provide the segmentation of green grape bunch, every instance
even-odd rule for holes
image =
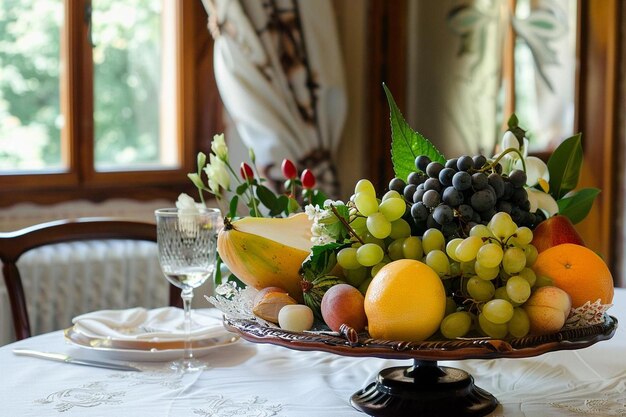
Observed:
[[[550,283],[543,278],[539,279],[531,268],[537,257],[537,249],[531,244],[533,235],[529,227],[516,225],[510,215],[504,212],[497,212],[486,225],[478,224],[471,229],[468,237],[464,239],[459,238],[450,240],[445,248],[452,269],[460,270],[461,274],[450,280],[448,287],[450,305],[439,329],[445,338],[456,338],[466,336],[473,330],[482,335],[494,338],[522,337],[528,334],[530,323],[527,315],[522,306],[530,297],[534,289]]]

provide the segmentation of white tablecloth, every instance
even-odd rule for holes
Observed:
[[[65,343],[61,332],[52,332],[0,348],[0,416],[68,416],[229,417],[270,417],[364,416],[349,405],[349,396],[373,380],[381,369],[391,366],[407,366],[410,361],[395,361],[372,358],[351,358],[320,352],[302,352],[271,345],[254,344],[242,341],[213,350],[204,359],[212,365],[211,369],[198,373],[179,376],[167,370],[164,364],[132,363],[143,368],[144,372],[124,372],[58,363],[39,359],[13,356],[11,349],[19,346],[43,350],[68,353],[77,357],[86,356],[86,352]],[[444,365],[462,368],[473,375],[478,385],[495,395],[501,404],[490,416],[626,416],[626,289],[616,291],[615,305],[609,312],[623,323],[613,338],[582,350],[551,352],[535,358],[439,362]]]

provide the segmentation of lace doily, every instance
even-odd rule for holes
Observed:
[[[240,288],[233,282],[229,281],[216,287],[214,296],[205,296],[206,299],[222,312],[225,316],[236,319],[256,320],[258,318],[252,313],[253,307],[253,300],[257,290],[249,286],[245,288]]]
[[[614,304],[602,304],[600,298],[593,303],[588,301],[583,305],[577,308],[572,309],[564,326],[564,329],[570,329],[589,326],[601,323],[603,322],[605,313]]]

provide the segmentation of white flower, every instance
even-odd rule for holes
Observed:
[[[318,206],[314,206],[310,204],[305,206],[304,211],[307,216],[309,220],[315,220],[321,211]]]
[[[208,179],[208,184],[210,189],[214,194],[219,195],[220,193],[219,188],[229,189],[230,183],[230,175],[228,171],[226,163],[221,159],[212,154],[211,153],[209,164],[204,169]]]
[[[519,150],[525,158],[527,154],[528,143],[528,139],[524,137],[523,142],[522,148],[520,150],[519,142],[517,138],[511,131],[507,131],[503,136],[502,141],[502,149],[503,151],[510,148],[514,148]],[[515,153],[511,153],[510,155],[512,159],[517,159],[520,157]]]
[[[540,190],[533,188],[526,188],[527,193],[530,204],[530,212],[534,213],[538,210],[542,210],[546,216],[546,217],[550,217],[558,213],[559,208],[557,203],[553,197],[549,194]]]
[[[532,156],[528,156],[524,158],[526,169],[527,180],[525,184],[529,187],[534,187],[538,183],[544,192],[548,192],[549,188],[550,174],[547,165],[539,158]],[[524,169],[521,160],[517,160],[514,165],[514,169]]]
[[[194,199],[190,196],[185,193],[181,193],[178,198],[175,204],[179,211],[187,213],[194,214],[199,212],[199,208],[202,207],[202,203],[196,203]]]
[[[214,135],[213,140],[211,144],[211,149],[214,154],[221,160],[225,162],[228,161],[228,148],[225,142],[224,133],[218,135]]]
[[[510,152],[504,155],[500,161],[503,168],[503,174],[507,174],[516,169],[523,170],[525,165],[526,181],[526,189],[530,206],[530,212],[534,213],[538,210],[543,211],[548,218],[558,213],[558,205],[554,198],[548,193],[550,176],[549,170],[546,164],[539,158],[527,155],[528,143],[528,139],[524,137],[521,149],[518,140],[511,131],[507,131],[503,136],[501,143],[502,151],[512,148],[519,150],[522,156],[515,152]],[[536,185],[540,186],[541,190],[534,188]],[[494,158],[498,158],[497,154]]]
[[[326,230],[324,226],[318,223],[314,223],[311,228],[312,235],[318,237],[323,235],[325,231]]]
[[[180,229],[186,234],[191,236],[195,233],[196,225],[196,216],[200,213],[200,209],[204,206],[200,203],[196,203],[194,199],[185,193],[181,193],[178,198],[175,204],[178,210],[178,221]]]
[[[344,202],[340,200],[326,199],[323,204],[322,206],[326,208],[331,206],[332,205],[336,206],[334,207],[341,206],[345,206],[345,204]]]
[[[313,237],[312,236],[311,241],[312,241],[314,246],[319,246],[335,242],[335,240],[328,236],[324,235],[321,236]]]
[[[305,208],[305,212],[309,219],[313,221],[311,228],[311,235],[312,233],[311,241],[316,245],[322,245],[328,243],[333,242],[337,239],[335,227],[333,227],[338,221],[338,220],[330,209],[322,209],[317,206],[307,205]]]
[[[517,149],[526,160],[528,145],[528,139],[524,137],[522,147],[520,148],[518,139],[516,137],[511,131],[504,132],[501,142],[501,153],[511,148]],[[500,162],[503,168],[503,173],[508,174],[515,168],[515,164],[521,159],[517,152],[509,152],[503,156]],[[498,156],[502,153],[493,156],[495,160]]]

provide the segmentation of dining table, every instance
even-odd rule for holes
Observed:
[[[350,399],[354,393],[370,384],[383,368],[411,365],[407,360],[346,356],[328,352],[295,350],[270,343],[253,343],[240,338],[206,351],[199,358],[208,365],[201,372],[177,373],[169,368],[169,357],[157,362],[136,357],[117,359],[116,363],[134,366],[141,371],[123,371],[71,364],[15,355],[13,349],[24,348],[67,354],[78,359],[103,359],[98,351],[70,344],[62,330],[36,336],[0,347],[0,416],[69,416],[224,417],[274,417],[358,417],[364,414],[351,406]],[[552,351],[534,357],[443,361],[439,364],[463,369],[473,376],[476,385],[494,395],[500,404],[489,416],[521,417],[582,416],[626,416],[626,328],[618,326],[612,338],[581,349]],[[622,323],[626,323],[626,289],[617,288],[609,314]]]

